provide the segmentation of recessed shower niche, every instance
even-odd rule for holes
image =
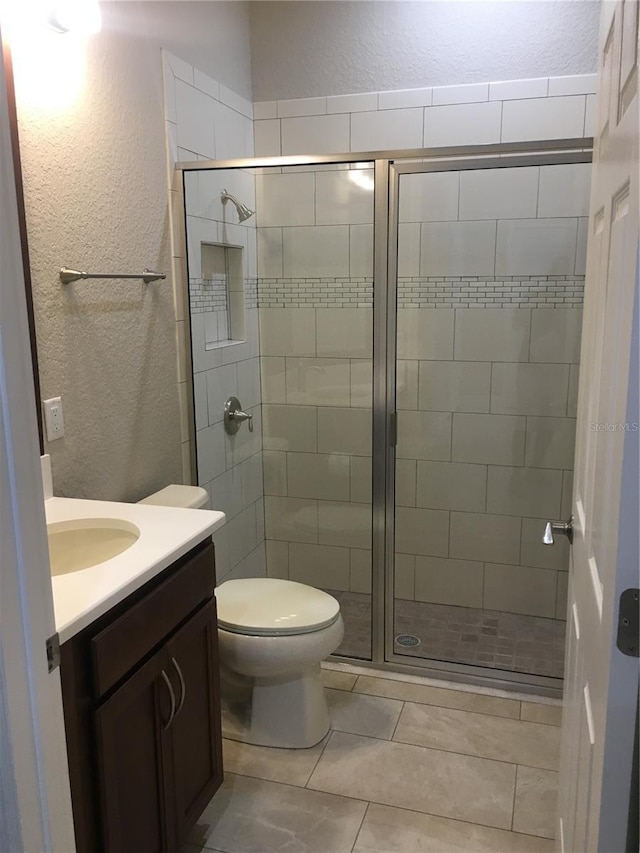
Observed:
[[[191,314],[203,314],[204,339],[206,350],[246,341],[244,309],[243,247],[230,245],[203,243],[201,245],[201,278],[189,278],[189,294]]]

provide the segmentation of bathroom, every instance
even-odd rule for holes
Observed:
[[[217,581],[266,577],[300,582],[327,591],[340,603],[345,639],[322,670],[332,719],[332,736],[307,750],[286,751],[225,741],[225,783],[199,821],[185,850],[306,850],[554,850],[569,544],[559,535],[552,548],[541,544],[546,521],[570,518],[591,164],[590,137],[596,133],[599,3],[101,3],[102,30],[85,40],[67,32],[12,41],[41,398],[62,397],[65,438],[43,444],[51,460],[55,495],[134,503],[172,483],[199,484],[227,521],[214,535]],[[99,272],[165,271],[167,279],[145,285],[119,281],[59,283],[60,266]],[[233,395],[250,418],[233,436],[224,430],[225,403]],[[441,773],[454,775],[459,791],[423,794],[442,755]],[[225,190],[249,209],[249,218],[222,196]],[[456,149],[424,158],[419,149]],[[327,815],[310,831],[310,815]]]

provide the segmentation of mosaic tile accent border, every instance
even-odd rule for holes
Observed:
[[[506,277],[484,278],[480,277],[402,278],[398,280],[398,307],[436,307],[449,308],[453,307],[494,308],[498,307],[549,308],[555,307],[576,308],[583,304],[584,276],[514,276]]]
[[[215,276],[210,279],[190,279],[189,284],[189,291],[190,307],[191,313],[196,313],[219,312],[227,310],[227,296],[226,277],[222,275]]]
[[[256,309],[258,306],[258,279],[254,277],[250,278],[246,278],[244,285],[244,297],[245,309]]]
[[[528,276],[487,278],[466,276],[462,277],[403,277],[398,280],[398,308],[421,307],[450,308],[454,307],[495,308],[499,307],[548,308],[576,308],[583,304],[584,276]],[[373,300],[373,281],[367,278],[258,278],[259,307],[371,307]]]
[[[372,278],[342,277],[340,278],[313,278],[297,279],[289,278],[258,278],[259,307],[371,307],[373,302],[373,283]]]
[[[192,314],[227,312],[228,308],[228,302],[226,280],[226,276],[216,276],[211,279],[189,279],[189,294],[190,310]],[[246,278],[244,286],[244,301],[245,309],[258,308],[258,283],[256,278]]]

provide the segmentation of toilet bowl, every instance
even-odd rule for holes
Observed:
[[[309,747],[319,742],[329,730],[329,717],[319,663],[340,645],[345,631],[338,602],[330,595],[307,585],[273,578],[227,580],[216,589],[223,709],[223,733],[226,737],[258,745],[295,748]]]
[[[344,636],[344,626],[338,601],[329,594],[304,584],[272,578],[227,580],[216,589],[222,704],[222,728],[224,737],[259,745],[294,748],[310,747],[322,740],[329,728],[329,714],[321,676],[320,662],[338,648]],[[208,500],[207,491],[198,486],[170,485],[143,499],[140,503],[189,508],[202,508]]]

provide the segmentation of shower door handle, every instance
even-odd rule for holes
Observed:
[[[554,534],[561,534],[566,536],[571,545],[573,541],[573,536],[574,520],[572,515],[568,521],[551,521],[546,524],[542,541],[546,545],[554,545]]]

